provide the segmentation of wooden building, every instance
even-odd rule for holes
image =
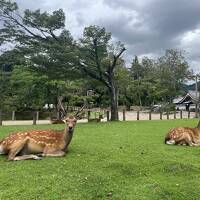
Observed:
[[[197,92],[197,95],[195,91],[188,91],[188,93],[181,97],[179,97],[173,100],[173,102],[176,106],[176,109],[179,110],[187,110],[187,111],[191,110],[195,110],[196,104],[199,108],[199,92]]]

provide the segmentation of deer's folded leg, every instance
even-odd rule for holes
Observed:
[[[14,159],[19,152],[27,145],[28,139],[23,139],[25,140],[19,140],[18,142],[14,142],[9,148],[10,148],[8,155],[8,161],[14,160]]]
[[[39,156],[46,157],[48,156],[53,157],[61,157],[65,155],[65,152],[60,150],[55,150],[57,151],[48,151],[50,152],[46,151],[45,153],[39,154]]]
[[[37,156],[37,155],[30,154],[32,155],[29,155],[17,156],[12,160],[16,161],[25,160],[31,159],[32,160],[39,160],[42,158]]]

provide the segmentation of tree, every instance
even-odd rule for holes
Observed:
[[[38,74],[29,70],[27,67],[19,66],[15,66],[12,72],[10,79],[10,83],[11,95],[9,99],[10,104],[17,110],[23,109],[30,110],[37,110],[43,108],[47,100],[47,96],[48,94],[47,89],[48,81],[48,77],[44,75],[42,76],[38,76]]]
[[[181,84],[185,81],[192,72],[189,70],[189,66],[184,56],[184,52],[180,50],[174,49],[168,49],[170,50],[166,50],[165,55],[159,58],[156,64],[156,74],[158,79],[158,76],[163,86],[164,87],[168,89],[168,94],[166,97],[170,103],[174,97],[179,93],[181,88]]]
[[[0,29],[0,44],[12,43],[14,46],[14,51],[18,52],[25,61],[24,65],[31,68],[35,71],[41,76],[46,75],[50,79],[57,81],[54,87],[58,89],[62,86],[58,86],[59,80],[64,81],[74,78],[78,71],[75,72],[74,61],[74,49],[76,49],[75,43],[69,31],[65,30],[65,16],[63,10],[61,9],[50,14],[46,12],[42,12],[39,10],[34,11],[26,10],[24,12],[20,11],[18,7],[16,2],[12,2],[7,0],[0,0],[0,15],[3,25]]]
[[[11,105],[9,101],[9,98],[10,100],[12,90],[10,86],[10,79],[14,65],[22,63],[21,62],[21,60],[16,51],[12,50],[5,52],[0,55],[0,100],[0,110],[9,110],[11,109]]]
[[[62,9],[55,11],[51,14],[46,13],[39,10],[33,11],[27,9],[23,12],[20,12],[17,4],[10,1],[4,0],[0,0],[0,16],[4,24],[4,25],[0,30],[0,38],[2,39],[0,43],[10,43],[14,44],[17,51],[21,53],[21,55],[26,56],[26,60],[33,63],[31,66],[34,66],[34,69],[46,74],[50,77],[54,79],[58,77],[65,78],[65,79],[73,76],[74,74],[74,50],[76,46],[74,41],[69,31],[65,29],[65,15]]]
[[[185,59],[183,52],[179,50],[173,49],[169,49],[171,50],[166,50],[165,56],[162,56],[155,60],[144,57],[140,63],[136,55],[133,61],[132,65],[130,69],[130,76],[133,78],[129,85],[127,93],[130,98],[132,102],[138,105],[144,105],[148,106],[153,104],[162,102],[163,103],[170,103],[174,97],[181,93],[181,85],[185,79],[186,79],[190,73],[188,64]]]
[[[114,72],[116,67],[119,63],[119,59],[125,50],[125,48],[119,43],[116,45],[111,45],[109,44],[111,37],[110,33],[106,33],[105,29],[93,26],[85,28],[83,38],[82,38],[78,49],[76,43],[71,36],[69,32],[65,28],[65,16],[63,10],[54,11],[51,15],[46,12],[25,10],[24,12],[20,12],[17,4],[7,0],[0,0],[0,16],[4,23],[4,27],[0,29],[0,35],[1,39],[0,44],[7,42],[11,42],[16,44],[16,48],[24,54],[29,61],[30,66],[34,66],[34,69],[49,76],[49,78],[55,79],[68,80],[76,75],[75,78],[76,78],[80,69],[89,76],[103,83],[107,88],[109,92],[111,101],[111,120],[118,120],[117,103],[118,105],[118,91],[115,83]]]
[[[123,53],[125,49],[123,45],[119,43],[115,46],[108,45],[111,39],[111,34],[106,32],[105,28],[103,28],[96,26],[90,26],[85,28],[83,33],[83,37],[80,41],[80,55],[78,65],[81,70],[88,76],[92,78],[101,82],[108,89],[110,98],[111,116],[111,121],[118,120],[118,89],[116,85],[115,76],[115,71],[116,67],[120,64],[120,58]]]
[[[135,58],[133,60],[130,70],[131,78],[132,76],[135,81],[134,82],[136,83],[137,87],[136,86],[136,91],[135,91],[138,97],[139,105],[142,106],[141,94],[141,90],[140,86],[141,82],[141,79],[144,78],[144,74],[143,67],[140,63],[139,65],[138,57],[136,55]]]
[[[0,69],[0,111],[4,109],[4,110],[8,110],[10,106],[8,98],[10,97],[11,90],[10,87],[10,72],[6,72]]]

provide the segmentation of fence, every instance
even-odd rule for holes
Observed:
[[[177,111],[165,112],[161,112],[157,113],[149,111],[139,111],[135,112],[122,110],[124,111],[120,112],[119,113],[119,119],[123,121],[134,120],[160,120],[167,119],[165,120],[174,119],[186,119],[195,118],[199,117],[199,113],[197,111],[197,113],[189,111]]]
[[[153,112],[149,111],[126,111],[125,109],[121,111],[119,111],[119,120],[122,121],[144,120],[162,120],[167,119],[165,120],[174,119],[186,119],[195,118],[199,117],[199,112],[183,111],[162,112],[158,113]],[[15,112],[15,111],[7,113],[2,111],[0,111],[0,127],[3,123],[3,121],[11,121],[15,122],[19,120],[27,120],[32,121],[33,126],[34,125],[38,122],[50,123],[50,118],[54,117],[55,119],[57,115],[57,113],[53,112],[41,112],[37,111],[31,112]],[[109,121],[110,119],[110,111],[108,110],[99,111],[85,110],[85,115],[83,116],[84,120],[81,120],[85,122],[90,121],[92,115],[94,119],[98,119],[95,121]],[[97,120],[100,119],[101,114],[101,120]]]

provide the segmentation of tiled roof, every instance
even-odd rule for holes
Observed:
[[[196,91],[188,91],[188,93],[184,96],[180,97],[180,96],[174,99],[173,102],[173,103],[178,104],[194,103],[200,102],[199,101],[199,93],[198,91],[196,95]]]

